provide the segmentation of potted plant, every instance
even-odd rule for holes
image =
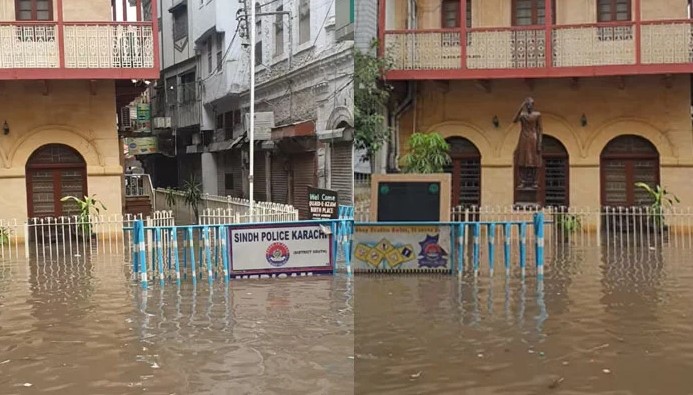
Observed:
[[[0,245],[6,245],[9,243],[9,239],[12,232],[8,227],[4,226],[0,226]]]
[[[651,201],[649,208],[647,221],[648,227],[654,226],[654,232],[665,231],[667,228],[665,221],[664,213],[665,209],[668,210],[674,208],[674,203],[681,203],[677,196],[671,194],[664,188],[658,185],[654,188],[643,182],[639,182],[634,185],[646,191],[650,197]]]
[[[578,215],[560,212],[554,215],[555,231],[559,233],[559,238],[563,241],[567,241],[569,236],[577,232],[581,229],[581,219]]]
[[[202,200],[202,186],[197,180],[193,173],[188,180],[184,182],[184,187],[183,191],[185,204],[190,207],[193,212],[194,216],[195,224],[199,218],[199,205]]]
[[[76,231],[75,235],[78,237],[85,235],[89,235],[91,238],[95,237],[95,233],[93,231],[92,215],[99,215],[102,209],[107,210],[106,208],[100,200],[96,199],[96,195],[92,195],[91,197],[85,195],[83,200],[73,196],[67,196],[61,199],[61,202],[73,201],[77,204],[79,212],[77,216],[77,222],[75,230]]]

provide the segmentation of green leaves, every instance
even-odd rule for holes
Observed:
[[[73,201],[78,205],[80,214],[78,216],[79,221],[78,228],[82,227],[83,232],[88,234],[91,233],[91,215],[99,215],[103,209],[105,212],[107,209],[103,203],[97,199],[95,194],[90,197],[85,195],[83,200],[73,196],[67,196],[62,198],[60,202]]]
[[[408,142],[409,146],[409,150],[403,159],[403,170],[408,173],[417,173],[421,174],[436,173],[442,173],[444,169],[451,161],[449,154],[449,145],[440,134],[435,133],[415,133],[411,135]]]
[[[672,209],[675,203],[680,203],[678,197],[670,193],[659,185],[657,185],[654,189],[647,184],[642,182],[638,182],[634,185],[644,190],[650,195],[652,202],[650,206],[653,215],[654,213],[654,218],[655,224],[659,226],[664,224],[664,209]]]
[[[377,49],[377,41],[372,41],[370,53],[365,53],[355,50],[354,71],[354,109],[355,131],[354,142],[357,149],[365,150],[368,156],[371,157],[382,148],[383,144],[389,139],[390,133],[384,114],[390,97],[391,87],[384,79],[384,74],[391,66],[390,58],[380,58],[371,54]]]
[[[198,182],[194,174],[191,174],[190,178],[184,182],[183,190],[184,196],[184,202],[192,209],[196,219],[198,218],[199,211],[198,209],[199,205],[202,200],[202,187],[200,182]]]
[[[175,193],[173,189],[169,187],[169,188],[166,189],[165,198],[166,203],[168,208],[172,208],[175,204],[176,198]]]

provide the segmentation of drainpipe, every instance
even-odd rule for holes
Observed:
[[[407,94],[405,98],[396,108],[390,117],[390,123],[393,127],[392,135],[390,147],[388,157],[389,155],[389,165],[390,169],[399,172],[400,170],[398,166],[399,152],[399,121],[403,113],[411,107],[414,100],[416,81],[407,81]]]

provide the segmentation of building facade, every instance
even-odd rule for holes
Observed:
[[[203,186],[206,193],[249,198],[249,150],[254,149],[254,200],[291,204],[299,208],[302,219],[308,216],[307,186],[337,189],[343,202],[351,202],[353,193],[353,26],[353,2],[314,0],[281,0],[264,4],[247,2],[246,6],[234,0],[216,0],[201,7],[206,16],[196,24],[195,40],[200,51],[202,116],[201,121],[201,137],[185,148],[187,152],[200,152]],[[249,146],[248,135],[250,44],[256,48],[256,123],[254,148]],[[249,6],[256,6],[257,17],[254,26],[248,26]],[[256,29],[256,43],[248,43],[250,28]]]
[[[75,214],[77,207],[73,204],[61,201],[61,197],[94,195],[106,205],[109,214],[120,214],[122,207],[122,149],[118,136],[118,110],[128,104],[144,90],[144,81],[158,78],[157,8],[155,4],[145,6],[138,0],[131,7],[106,0],[0,0],[0,105],[3,142],[0,146],[0,177],[4,192],[0,198],[0,218],[54,217]]]
[[[650,201],[646,192],[634,185],[638,182],[664,186],[681,199],[683,205],[693,205],[693,186],[685,181],[693,169],[693,134],[691,123],[692,22],[687,0],[490,0],[381,0],[379,4],[379,37],[381,54],[389,56],[394,65],[387,75],[401,93],[398,104],[403,110],[395,119],[393,163],[407,151],[407,138],[414,132],[440,132],[451,145],[453,184],[453,205],[512,205],[515,201],[514,190],[518,180],[514,157],[520,126],[511,122],[525,97],[532,96],[543,117],[544,138],[543,143],[544,168],[540,173],[540,199],[544,205],[589,207],[642,205]]]

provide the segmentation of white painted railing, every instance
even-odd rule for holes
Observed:
[[[151,217],[144,218],[132,215],[93,215],[86,218],[75,216],[52,218],[35,218],[27,220],[10,219],[6,220],[0,220],[0,258],[27,258],[33,256],[40,259],[70,259],[77,258],[90,254],[123,254],[131,244],[129,238],[131,234],[123,229],[132,227],[136,219],[144,219],[149,226],[174,226],[175,222],[172,211],[154,212]]]
[[[237,216],[244,222],[248,222],[250,211],[250,200],[228,196],[220,196],[204,194],[198,208],[200,218],[196,219],[192,209],[185,201],[185,194],[181,191],[158,188],[154,192],[155,200],[155,209],[160,211],[171,210],[178,224],[192,224],[201,223],[203,215],[208,224],[215,223],[219,221],[235,221]],[[292,218],[297,212],[294,206],[270,202],[254,202],[255,219],[268,218]]]
[[[298,210],[292,207],[284,211],[273,210],[260,206],[256,206],[254,214],[252,216],[248,213],[242,214],[238,211],[231,209],[210,209],[204,210],[200,217],[200,224],[211,225],[243,223],[258,223],[281,222],[290,222],[299,220],[299,215]]]
[[[596,246],[601,245],[631,245],[650,246],[667,245],[673,247],[693,247],[693,208],[688,207],[665,209],[659,212],[650,207],[624,207],[590,208],[575,207],[557,208],[550,207],[539,210],[544,213],[547,226],[545,237],[547,244]],[[464,207],[458,206],[450,210],[450,221],[478,221],[493,222],[516,221],[531,221],[536,210],[520,209],[510,206],[496,206]],[[355,221],[370,222],[370,201],[363,201],[356,204],[354,212]],[[513,233],[512,238],[516,239],[520,236]]]

